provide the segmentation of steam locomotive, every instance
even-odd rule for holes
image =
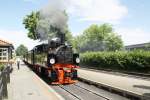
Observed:
[[[35,46],[31,51],[27,53],[24,57],[25,62],[31,65],[34,70],[40,74],[48,77],[49,79],[51,84],[69,84],[77,82],[77,76],[78,78],[77,72],[77,68],[79,68],[80,58],[79,60],[79,55],[78,53],[74,53],[71,45],[67,44],[65,41],[65,34],[62,33],[48,41],[48,43],[43,44]]]

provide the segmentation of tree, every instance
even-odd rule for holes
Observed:
[[[79,52],[80,50],[80,48],[84,42],[83,40],[84,40],[82,36],[84,35],[78,35],[80,36],[73,37],[72,41],[72,45],[74,49],[74,51]]]
[[[22,44],[18,47],[17,46],[16,53],[17,56],[22,56],[26,54],[28,52],[28,48],[26,47]]]
[[[108,35],[108,33],[112,33],[113,31],[112,26],[109,24],[105,24],[107,23],[103,24],[99,26],[94,24],[92,25],[83,32],[83,35],[89,40],[96,40],[100,41],[105,39]]]
[[[28,33],[27,33],[29,38],[34,39],[32,40],[37,40],[38,38],[38,34],[36,32],[36,28],[39,18],[39,12],[31,12],[31,14],[26,16],[23,21],[23,25],[24,23],[25,27],[28,31]]]
[[[66,39],[71,45],[73,41],[73,37],[72,34],[69,30],[65,33],[66,35]]]
[[[111,33],[106,40],[107,41],[106,45],[107,43],[107,49],[108,51],[112,51],[121,50],[123,47],[123,42],[121,38],[121,36],[120,36],[115,33]]]
[[[115,33],[112,27],[112,25],[108,24],[104,23],[106,24],[98,25],[92,25],[83,32],[83,34],[75,38],[74,46],[76,46],[76,48],[78,43],[78,47],[79,47],[81,52],[90,51],[104,51],[104,50],[108,51],[112,51],[119,50],[123,47],[123,43],[120,36],[117,35],[117,33]]]

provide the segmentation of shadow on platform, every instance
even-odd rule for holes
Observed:
[[[140,85],[134,85],[133,87],[139,88],[146,89],[150,90],[150,86]]]
[[[150,93],[144,93],[143,96],[145,99],[143,100],[150,100]]]

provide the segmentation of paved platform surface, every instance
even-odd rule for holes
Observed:
[[[20,69],[19,71],[16,66],[13,66],[13,71],[10,76],[11,80],[10,78],[10,84],[8,84],[8,99],[6,100],[59,100],[64,99],[54,91],[51,87],[46,84],[34,73],[26,66],[21,64]]]
[[[82,69],[78,69],[78,73],[79,77],[93,81],[97,83],[105,84],[105,85],[113,87],[126,91],[128,91],[135,94],[142,96],[146,96],[150,97],[150,81],[148,80],[134,78],[132,77],[122,76],[110,74],[100,72],[96,72],[88,70]]]

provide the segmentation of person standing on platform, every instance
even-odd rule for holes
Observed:
[[[20,58],[17,58],[17,65],[19,71],[20,68]]]

